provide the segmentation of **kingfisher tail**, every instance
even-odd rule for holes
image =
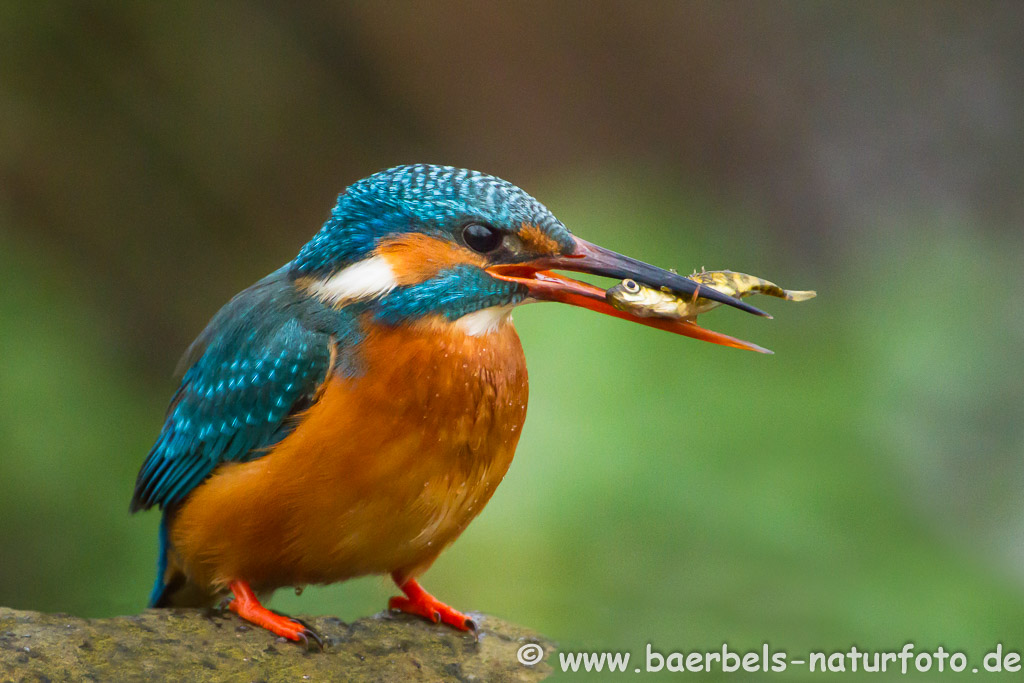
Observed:
[[[169,514],[164,512],[159,531],[159,549],[156,579],[149,598],[148,608],[178,607],[208,607],[214,604],[217,596],[209,593],[192,583],[177,565],[170,550],[169,529]]]

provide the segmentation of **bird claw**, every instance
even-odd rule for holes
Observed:
[[[297,634],[303,645],[306,650],[316,650],[322,652],[324,651],[324,643],[320,635],[312,629],[307,628]]]
[[[303,620],[297,618],[291,617],[292,620],[303,626],[303,630],[298,634],[306,649],[315,649],[309,645],[312,642],[317,650],[322,652],[325,646],[323,637]]]

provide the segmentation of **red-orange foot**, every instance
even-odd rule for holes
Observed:
[[[439,601],[423,589],[415,579],[410,579],[398,586],[408,597],[397,596],[390,598],[388,605],[389,609],[396,610],[423,617],[435,623],[444,623],[462,631],[476,631],[476,624],[466,615]]]
[[[277,635],[293,641],[302,641],[308,648],[312,641],[319,649],[323,650],[323,643],[321,638],[317,633],[300,622],[278,614],[261,605],[248,583],[243,581],[235,581],[228,584],[235,598],[228,604],[228,608],[246,620],[268,630]]]

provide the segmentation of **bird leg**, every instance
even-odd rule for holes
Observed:
[[[311,640],[322,650],[323,646],[320,636],[314,631],[302,623],[271,611],[262,605],[248,583],[244,581],[233,581],[228,585],[234,596],[228,605],[229,609],[244,619],[270,631],[277,635],[293,641],[303,641],[308,647]]]
[[[439,601],[423,589],[415,579],[409,579],[400,584],[396,578],[395,582],[407,597],[395,596],[389,599],[388,608],[423,617],[435,623],[443,623],[463,631],[476,631],[476,624],[466,615]]]

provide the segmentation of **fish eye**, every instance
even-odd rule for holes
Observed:
[[[640,286],[634,280],[630,279],[626,279],[622,283],[625,290],[629,293],[634,294],[640,291]]]
[[[482,254],[488,253],[493,251],[502,244],[503,237],[502,233],[494,227],[480,223],[470,223],[464,226],[462,233],[463,239],[468,246],[475,251]]]

